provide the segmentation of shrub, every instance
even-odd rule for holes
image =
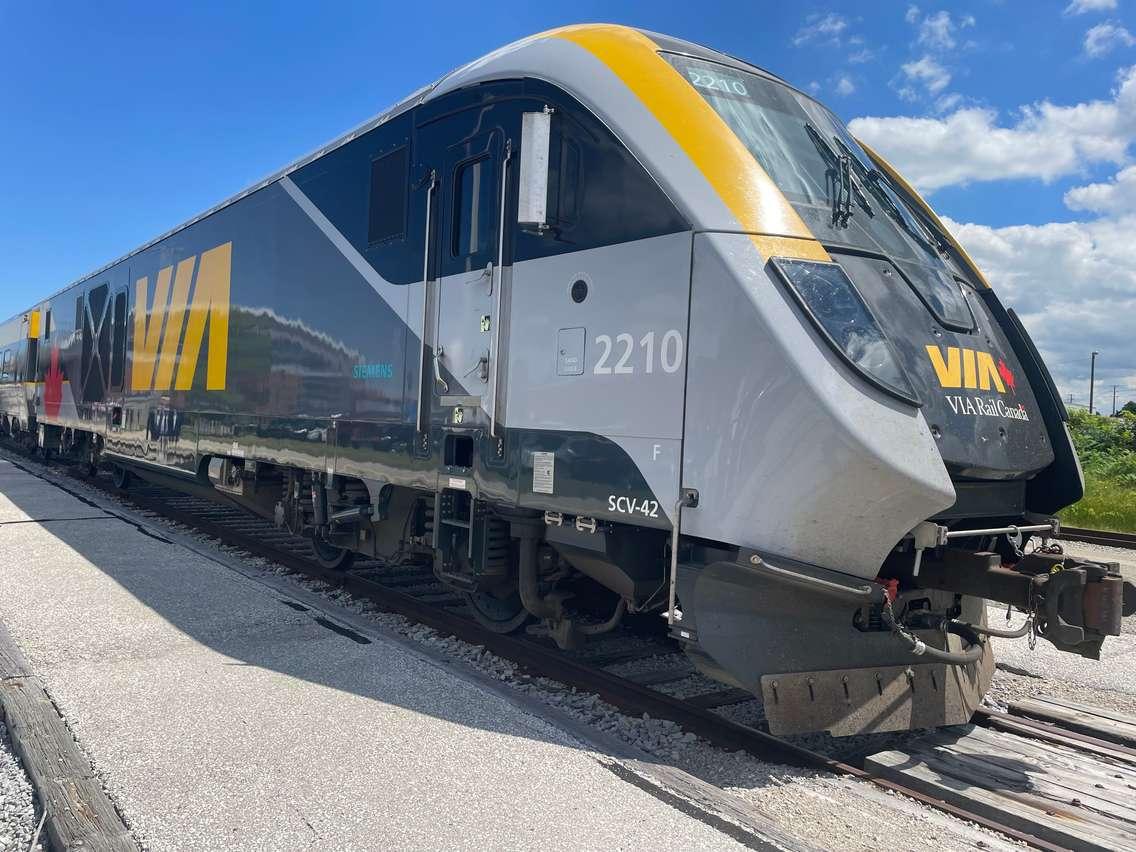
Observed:
[[[1122,531],[1136,531],[1136,413],[1124,409],[1115,418],[1092,414],[1084,410],[1071,410],[1069,427],[1085,474],[1086,491],[1083,499],[1060,513],[1063,521],[1071,525]]]

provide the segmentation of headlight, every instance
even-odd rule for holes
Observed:
[[[943,271],[904,262],[899,271],[940,324],[955,331],[970,332],[974,330],[975,320],[964,290],[965,285],[958,279]]]
[[[772,258],[772,263],[805,313],[836,351],[871,383],[886,392],[916,406],[920,405],[913,388],[892,346],[853,283],[838,264],[780,258]]]

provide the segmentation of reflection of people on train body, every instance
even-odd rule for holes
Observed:
[[[168,409],[164,408],[151,410],[147,423],[147,435],[150,440],[155,440],[172,437],[176,440],[180,433],[181,417],[181,412],[175,409]]]

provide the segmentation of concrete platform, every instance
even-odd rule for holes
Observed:
[[[592,750],[558,726],[523,711],[505,696],[378,634],[343,636],[284,603],[281,594],[209,557],[209,549],[163,539],[0,460],[0,621],[4,622],[78,737],[136,835],[153,849],[587,848],[742,848],[737,840],[620,778]]]

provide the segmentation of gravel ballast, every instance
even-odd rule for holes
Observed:
[[[28,849],[36,830],[41,813],[37,805],[31,783],[12,747],[7,727],[0,720],[0,852],[23,852]],[[42,843],[36,843],[35,850],[43,850]]]

